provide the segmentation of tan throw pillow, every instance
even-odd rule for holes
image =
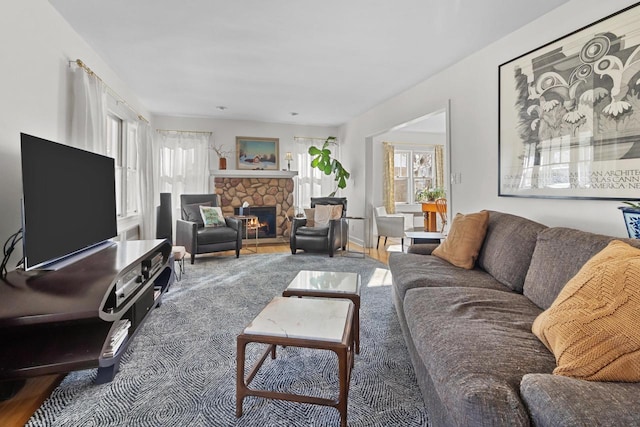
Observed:
[[[432,255],[436,256],[443,259],[456,266],[467,269],[473,269],[486,234],[489,218],[489,211],[480,211],[482,212],[468,214],[464,215],[459,213],[455,216],[451,225],[447,238],[437,248],[433,250]]]
[[[614,240],[604,249],[589,260],[565,286],[551,306],[536,318],[532,327],[533,332],[555,356],[557,364],[553,374],[588,380],[636,382],[640,381],[640,329],[638,325],[640,318],[640,250],[620,241]]]
[[[315,213],[315,209],[313,208],[306,208],[304,209],[306,220],[306,226],[309,227],[313,227],[315,226],[314,221]]]
[[[343,205],[316,205],[315,208],[314,222],[316,227],[326,227],[329,225],[329,221],[341,218]]]

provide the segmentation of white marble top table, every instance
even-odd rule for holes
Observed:
[[[344,334],[349,308],[353,303],[349,300],[275,297],[244,330],[244,334],[260,335],[335,342],[341,342]]]
[[[358,273],[348,272],[339,272],[317,271],[301,270],[291,282],[286,289],[286,291],[308,291],[323,292],[340,293],[359,294],[361,281]]]

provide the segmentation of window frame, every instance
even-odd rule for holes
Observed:
[[[106,155],[115,158],[117,219],[120,226],[126,227],[138,223],[140,212],[140,172],[138,160],[138,122],[137,117],[132,117],[130,112],[119,102],[109,97],[107,112],[107,121],[105,129]],[[117,139],[115,146],[110,138],[109,126],[111,120],[118,122]]]
[[[406,201],[397,201],[397,194],[394,201],[395,204],[414,204],[419,203],[416,199],[416,180],[426,179],[431,179],[432,187],[435,180],[435,169],[434,165],[435,159],[435,148],[432,146],[419,147],[394,148],[394,174],[393,178],[394,182],[394,190],[396,187],[396,181],[406,180],[407,193],[406,194]],[[422,177],[417,177],[413,175],[413,163],[415,154],[422,154],[422,153],[431,155],[432,163],[430,176]],[[396,174],[399,167],[395,165],[395,160],[397,155],[405,156],[406,162],[406,166],[400,166],[405,168],[407,176],[400,176]]]

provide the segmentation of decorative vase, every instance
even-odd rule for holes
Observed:
[[[640,239],[640,209],[632,207],[618,207],[622,212],[628,234],[630,238]]]
[[[219,169],[222,170],[226,170],[227,164],[227,159],[224,157],[220,157],[219,160]]]

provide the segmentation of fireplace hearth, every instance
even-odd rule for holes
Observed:
[[[263,238],[272,238],[277,236],[276,227],[276,206],[258,206],[254,207],[243,208],[243,215],[252,215],[257,216],[259,226],[257,229],[258,235],[258,239]],[[251,239],[255,238],[256,228],[249,227],[247,234],[248,239]],[[239,208],[234,208],[234,214],[239,216]]]

